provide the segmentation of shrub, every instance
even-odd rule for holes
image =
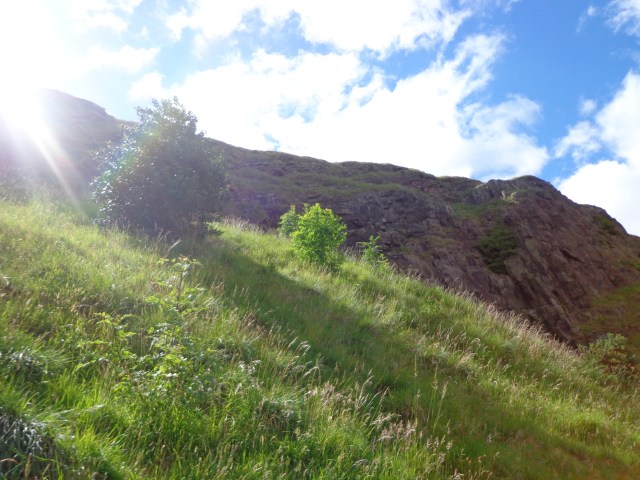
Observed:
[[[600,338],[591,343],[587,347],[581,346],[580,350],[585,359],[592,364],[604,367],[607,371],[625,376],[637,374],[638,362],[635,356],[628,346],[628,339],[622,335],[609,333],[604,337]]]
[[[517,247],[517,239],[512,229],[504,224],[496,224],[476,245],[476,249],[479,251],[488,267],[493,272],[499,274],[507,274],[505,262],[515,251]]]
[[[361,256],[364,261],[376,268],[383,268],[389,265],[385,256],[381,251],[378,242],[381,236],[374,236],[372,234],[367,242],[357,242],[362,248]]]
[[[333,268],[339,266],[342,261],[342,256],[338,249],[345,242],[347,228],[340,217],[334,214],[332,210],[327,208],[323,209],[317,202],[314,206],[305,205],[305,213],[299,216],[297,228],[291,235],[295,249],[299,256],[308,261]]]
[[[299,215],[296,213],[296,209],[295,205],[291,205],[290,209],[281,216],[279,222],[279,226],[278,230],[281,236],[286,237],[291,237],[293,233],[297,230],[298,226]]]
[[[153,108],[138,108],[139,123],[127,129],[122,143],[109,145],[97,154],[103,165],[104,171],[93,184],[94,197],[101,206],[101,214],[106,221],[120,223],[151,232],[159,230],[176,234],[202,225],[211,214],[219,210],[222,195],[226,187],[226,174],[223,161],[204,134],[196,131],[197,119],[193,113],[189,112],[175,98],[171,100],[153,101]]]

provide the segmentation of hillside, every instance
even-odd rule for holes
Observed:
[[[486,183],[464,178],[439,178],[414,170],[388,165],[352,162],[338,164],[274,152],[251,151],[212,140],[228,162],[231,182],[229,201],[226,213],[272,229],[291,204],[320,202],[342,216],[349,228],[348,244],[352,246],[372,235],[380,235],[384,251],[399,268],[443,285],[468,291],[506,311],[515,311],[569,343],[587,343],[611,331],[628,336],[632,345],[640,354],[640,238],[626,234],[623,228],[602,209],[574,204],[546,182],[531,176],[505,181],[493,180]],[[83,191],[99,167],[88,151],[120,138],[122,124],[95,104],[58,92],[42,92],[43,118],[57,147],[43,156],[30,136],[12,130],[0,122],[0,173],[10,163],[29,164],[28,176],[55,177],[48,165],[52,159],[67,191]]]
[[[0,206],[0,392],[0,471],[9,478],[322,478],[472,478],[637,478],[640,474],[640,400],[635,382],[611,375],[527,325],[468,298],[389,271],[374,271],[354,258],[333,274],[296,261],[289,242],[244,225],[221,224],[204,240],[171,245],[93,226],[91,218],[51,201],[18,201],[4,198]]]
[[[279,153],[248,151],[217,142],[229,162],[231,173],[231,199],[226,213],[269,227],[275,227],[279,217],[290,205],[319,202],[332,209],[345,220],[349,228],[348,243],[352,245],[378,234],[385,252],[397,266],[443,285],[466,290],[506,311],[514,311],[541,325],[558,337],[577,343],[586,343],[609,331],[625,334],[640,353],[640,238],[630,235],[602,209],[573,203],[546,182],[532,176],[505,181],[493,180],[486,183],[464,178],[441,178],[397,166],[351,162],[338,164]]]

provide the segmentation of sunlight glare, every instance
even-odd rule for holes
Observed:
[[[33,146],[45,161],[47,166],[67,193],[73,197],[71,188],[65,174],[68,169],[61,169],[62,164],[69,163],[63,150],[51,130],[43,114],[42,92],[34,88],[18,85],[5,79],[0,85],[0,118],[7,129],[7,132],[17,148],[29,150]],[[30,158],[23,158],[25,165],[28,169]]]

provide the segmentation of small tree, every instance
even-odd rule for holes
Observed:
[[[291,235],[295,249],[300,257],[309,261],[332,268],[338,267],[342,260],[339,249],[346,239],[346,232],[347,228],[339,216],[335,215],[331,209],[324,209],[317,203],[312,206],[305,205],[305,212],[298,219],[297,229]]]
[[[219,210],[222,195],[226,187],[226,174],[223,160],[203,133],[196,131],[197,118],[175,99],[171,100],[153,101],[153,108],[137,108],[139,123],[127,129],[122,143],[110,145],[97,154],[103,165],[104,172],[93,183],[94,197],[100,205],[103,218],[110,222],[118,222],[147,231],[163,230],[177,234],[202,225],[211,214]]]
[[[286,212],[280,217],[278,230],[281,236],[286,237],[291,237],[293,233],[297,230],[298,226],[299,215],[296,213],[296,209],[295,205],[291,205],[289,211]]]
[[[385,256],[382,252],[378,243],[380,236],[375,236],[371,235],[368,242],[357,242],[362,248],[361,256],[364,261],[375,268],[383,268],[389,266]]]

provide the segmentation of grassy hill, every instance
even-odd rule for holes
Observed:
[[[469,297],[387,271],[376,271],[352,258],[336,274],[296,261],[290,243],[246,225],[220,223],[208,238],[171,244],[94,226],[90,217],[60,203],[0,200],[0,404],[0,474],[10,478],[390,478],[551,478],[628,479],[640,477],[640,399],[636,381],[610,374],[516,319],[499,314]]]

